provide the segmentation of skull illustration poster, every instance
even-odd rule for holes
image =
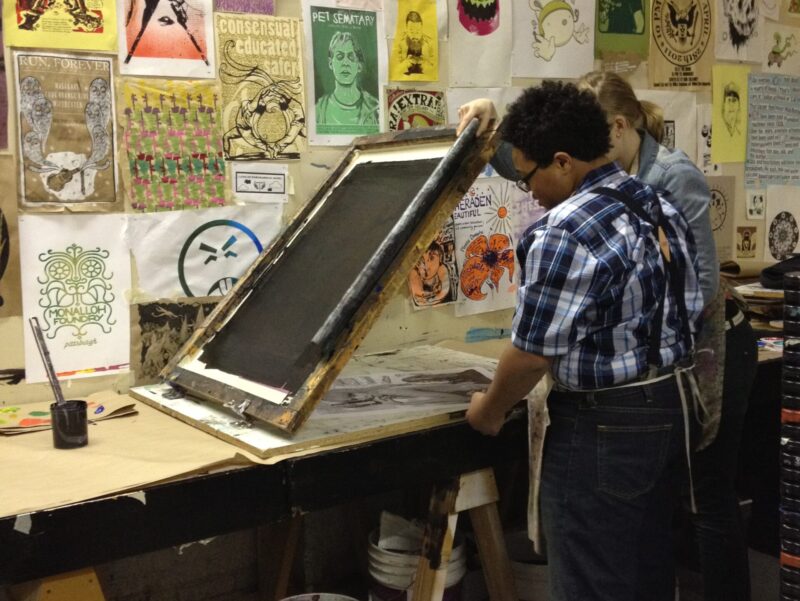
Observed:
[[[731,65],[714,65],[713,70],[713,98],[712,129],[714,133],[712,140],[711,159],[715,163],[744,162],[746,155],[748,120],[748,82],[749,66]]]
[[[517,241],[513,238],[516,227],[512,210],[513,198],[516,188],[512,183],[498,177],[478,178],[459,203],[453,213],[456,236],[456,254],[459,271],[459,302],[456,307],[456,316],[469,315],[514,307],[517,285],[514,277],[517,272],[514,249]]]
[[[713,61],[713,46],[710,42],[712,33],[712,9],[711,0],[653,0],[652,7],[650,48],[648,69],[651,88],[675,88],[696,89],[710,87],[711,79],[711,68]]]
[[[3,22],[6,38],[5,42],[8,46],[113,51],[117,43],[116,0],[3,0]]]
[[[225,12],[246,13],[272,15],[274,14],[274,0],[215,0],[215,10],[219,12]]]
[[[97,211],[117,209],[116,203],[115,128],[111,58],[87,58],[77,55],[46,54],[18,52],[13,55],[16,63],[17,141],[19,152],[19,201],[24,209]]]
[[[123,147],[127,160],[123,169],[130,206],[137,211],[158,211],[225,205],[225,167],[222,153],[219,94],[213,82],[198,81],[129,80],[123,85]]]
[[[591,0],[532,0],[516,3],[514,18],[514,47],[512,57],[512,76],[517,77],[544,77],[577,78],[592,69],[594,60],[595,2]]]
[[[760,13],[760,6],[763,0],[716,0],[715,56],[716,60],[735,60],[749,62],[761,63],[765,43],[764,26],[765,22],[764,17]]]
[[[800,252],[800,205],[800,188],[793,186],[776,185],[767,187],[767,198],[764,253],[764,260],[772,262],[787,259],[796,253]]]
[[[120,73],[126,75],[148,75],[205,78],[214,78],[216,73],[214,60],[212,9],[212,0],[121,0],[119,24],[119,63]]]
[[[447,0],[449,14],[453,16],[448,22],[449,47],[460,49],[449,54],[449,82],[450,86],[469,87],[482,86],[503,87],[511,85],[511,66],[508,59],[512,50],[512,35],[511,0],[476,0]]]
[[[130,256],[125,240],[125,214],[91,215],[27,215],[20,216],[20,246],[24,320],[36,316],[40,322],[58,378],[74,378],[101,375],[129,370],[129,305],[126,296],[130,288]],[[45,382],[46,375],[30,329],[24,328],[26,382]]]
[[[304,104],[300,23],[296,19],[249,15],[215,14],[222,98],[222,123],[224,155],[226,160],[276,160],[297,159],[306,146],[306,122]]]
[[[14,193],[5,193],[0,196],[0,318],[11,316],[21,315],[21,300],[17,205]],[[4,190],[13,191],[15,175],[13,155],[4,154],[0,156],[0,189]]]
[[[303,10],[306,38],[311,41],[312,50],[307,58],[309,65],[308,72],[315,75],[309,78],[309,110],[312,114],[310,140],[312,144],[348,144],[354,136],[377,133],[383,120],[384,105],[382,84],[386,82],[386,47],[382,14],[372,11],[337,8],[334,0],[303,0]]]
[[[283,207],[280,203],[259,205],[219,207],[205,210],[137,215],[130,217],[128,235],[137,268],[139,285],[138,294],[151,298],[199,297],[222,295],[229,290],[279,232]]]
[[[392,89],[387,87],[386,94],[387,98],[388,130],[393,131],[399,131],[414,128],[442,125],[446,123],[446,116],[443,92],[430,90]]]

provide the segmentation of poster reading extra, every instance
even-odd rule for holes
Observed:
[[[222,97],[222,120],[224,155],[226,160],[274,160],[297,159],[306,146],[306,116],[304,106],[304,87],[302,73],[302,44],[299,19],[218,13],[215,17]]]
[[[116,0],[3,0],[3,26],[6,38],[5,43],[12,47],[30,47],[114,51],[117,42]]]
[[[309,79],[310,92],[309,97],[313,101],[310,138],[310,143],[326,145],[347,144],[356,136],[379,132],[383,114],[382,83],[386,81],[386,48],[382,17],[379,12],[337,8],[332,0],[318,0],[311,4],[305,4],[304,17],[307,39],[311,40],[312,53],[309,57],[309,72],[315,75]]]
[[[24,209],[101,211],[114,209],[116,201],[115,128],[111,58],[92,58],[76,55],[17,52],[14,56],[16,67],[17,134],[19,153],[19,202]]]

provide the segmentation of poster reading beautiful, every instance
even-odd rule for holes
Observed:
[[[123,87],[122,143],[125,156],[123,170],[130,207],[136,211],[150,211],[221,206],[225,204],[225,170],[220,129],[219,96],[216,88],[211,82],[197,81],[137,80],[128,78]]]
[[[119,39],[119,72],[124,75],[146,75],[203,78],[214,78],[216,73],[213,41],[212,0],[120,0]]]
[[[251,15],[219,14],[215,16],[222,97],[222,122],[224,155],[226,160],[274,160],[297,159],[306,147],[306,121],[302,67],[302,44],[299,19]]]
[[[112,58],[90,58],[80,55],[16,52],[14,56],[16,68],[17,144],[19,151],[19,203],[27,210],[110,210],[116,208],[115,130],[112,70]]]
[[[3,0],[3,28],[5,32],[5,42],[8,46],[113,51],[117,43],[116,0]]]
[[[354,136],[377,133],[383,120],[383,95],[382,84],[386,82],[386,46],[381,12],[338,8],[333,0],[314,0],[313,4],[306,0],[304,4],[304,18],[306,39],[311,41],[312,50],[308,57],[309,65],[308,72],[315,75],[309,79],[309,99],[314,102],[310,107],[310,143],[325,145],[349,144]]]

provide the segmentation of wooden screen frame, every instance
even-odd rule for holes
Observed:
[[[497,132],[488,132],[476,139],[477,119],[456,139],[454,128],[442,127],[419,129],[357,138],[349,148],[326,180],[270,246],[264,251],[161,372],[161,377],[176,388],[198,398],[225,405],[241,415],[292,433],[305,421],[364,338],[388,301],[406,282],[407,274],[450,216],[452,212],[496,150],[499,138]],[[301,230],[332,187],[360,153],[445,143],[455,142],[441,161],[457,162],[455,173],[444,179],[444,187],[421,222],[408,236],[398,254],[380,278],[380,282],[359,305],[344,331],[338,335],[331,351],[320,359],[297,393],[289,396],[281,403],[276,403],[230,384],[181,367],[181,363],[199,355],[204,345],[218,332],[255,285],[275,267],[287,243]],[[434,178],[435,172],[426,184]]]

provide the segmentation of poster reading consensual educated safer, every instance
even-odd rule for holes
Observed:
[[[309,57],[309,72],[315,74],[309,81],[310,143],[326,145],[348,144],[355,136],[378,133],[383,117],[382,85],[386,80],[386,53],[382,14],[373,11],[337,8],[332,1],[317,0],[312,3],[304,3],[304,20],[307,39],[311,40],[312,51]]]

